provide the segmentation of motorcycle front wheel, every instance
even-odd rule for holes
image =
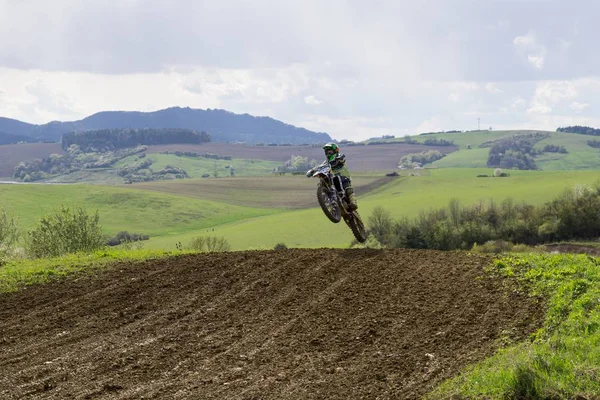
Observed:
[[[317,195],[318,201],[324,213],[330,221],[336,223],[340,222],[341,218],[341,211],[337,202],[333,201],[331,197],[330,189],[320,184],[317,190]]]

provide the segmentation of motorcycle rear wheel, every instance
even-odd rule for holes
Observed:
[[[366,230],[363,222],[357,211],[354,211],[350,214],[344,218],[346,223],[352,231],[354,236],[358,242],[362,243],[366,242],[367,238]]]
[[[330,194],[330,189],[329,189],[322,185],[318,185],[317,194],[318,201],[324,213],[330,221],[335,223],[339,223],[341,219],[341,211],[337,202],[332,201]]]

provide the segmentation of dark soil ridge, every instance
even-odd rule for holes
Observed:
[[[417,399],[442,380],[454,375],[462,368],[493,353],[501,339],[521,340],[541,324],[544,307],[540,301],[503,289],[502,281],[483,272],[491,257],[466,253],[413,250],[374,250],[291,249],[279,251],[261,251],[190,255],[133,264],[121,264],[109,271],[27,288],[17,293],[0,294],[0,399],[13,399]]]

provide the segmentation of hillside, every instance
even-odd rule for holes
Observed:
[[[534,149],[541,150],[547,145],[562,146],[567,150],[566,154],[547,152],[534,157],[537,168],[545,170],[591,170],[600,169],[600,149],[588,146],[587,142],[598,138],[597,136],[560,132],[532,130],[508,130],[504,131],[476,131],[449,133],[424,134],[410,137],[417,142],[422,144],[426,139],[451,140],[458,150],[432,164],[433,166],[441,168],[486,168],[490,148],[488,144],[517,135],[538,134],[548,135],[545,139],[541,140],[535,144]],[[381,142],[401,142],[405,139],[388,139]]]
[[[502,281],[484,274],[490,258],[461,253],[409,250],[341,250],[323,249],[271,251],[188,255],[136,264],[121,264],[108,271],[33,287],[11,294],[0,294],[0,398],[11,399],[115,398],[292,399],[416,399],[469,364],[490,355],[504,341],[522,340],[542,323],[543,307],[530,296],[503,289]]]
[[[324,159],[324,155],[320,145],[310,146],[254,146],[239,144],[232,144],[211,142],[200,144],[175,144],[148,146],[147,152],[151,158],[158,157],[175,166],[180,166],[190,173],[192,177],[200,177],[204,172],[213,173],[213,160],[209,159],[170,156],[156,153],[168,151],[185,151],[216,154],[223,156],[231,156],[233,160],[219,163],[220,176],[228,176],[228,171],[223,167],[233,162],[237,175],[253,176],[258,175],[268,175],[274,167],[281,165],[293,156],[301,156],[320,161]],[[352,172],[375,171],[395,171],[401,157],[407,154],[431,150],[438,150],[446,154],[456,150],[457,146],[435,146],[413,145],[400,143],[374,146],[343,146],[342,151],[348,156],[348,164]],[[0,145],[0,177],[8,178],[13,175],[14,167],[20,162],[40,158],[49,157],[51,153],[66,154],[59,144],[35,143],[37,144]],[[62,182],[87,182],[98,181],[114,183],[122,183],[123,179],[117,176],[116,179],[105,179],[106,171],[88,171],[84,174],[57,179]],[[249,164],[263,165],[262,172],[256,171],[250,171],[244,174]],[[195,170],[199,171],[200,175],[192,175]],[[262,163],[256,161],[267,161]]]
[[[277,143],[290,143],[294,144],[313,143],[324,143],[331,140],[330,136],[325,133],[317,133],[282,122],[269,117],[257,117],[246,114],[236,114],[225,110],[213,109],[197,109],[174,107],[153,112],[108,111],[97,113],[78,121],[64,122],[55,121],[47,124],[39,125],[28,124],[23,122],[6,118],[0,118],[0,131],[15,135],[23,135],[38,139],[47,139],[59,141],[63,134],[71,132],[106,129],[129,128],[181,128],[208,132],[213,140],[218,142]]]
[[[28,142],[35,141],[30,137],[22,135],[17,135],[9,134],[0,131],[0,145],[9,144],[13,144],[21,142]]]

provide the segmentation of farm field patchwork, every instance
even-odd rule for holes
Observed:
[[[374,208],[379,206],[389,210],[393,218],[418,216],[420,211],[445,207],[451,198],[456,198],[465,205],[492,199],[498,203],[509,197],[518,202],[524,202],[536,205],[550,201],[564,190],[572,188],[576,185],[590,185],[597,181],[599,176],[598,171],[511,171],[512,176],[505,178],[477,178],[477,174],[493,174],[493,169],[434,169],[422,171],[422,176],[400,177],[358,198],[360,213],[366,223]],[[314,208],[303,210],[297,210],[214,227],[214,231],[189,232],[185,234],[151,239],[147,244],[150,248],[163,248],[172,249],[177,242],[188,243],[194,236],[214,234],[225,237],[231,244],[233,249],[240,250],[250,248],[271,248],[278,243],[284,243],[288,246],[303,247],[347,247],[353,239],[351,232],[343,223],[333,224],[326,219],[314,198]]]
[[[288,175],[284,176],[252,177],[217,179],[201,179],[135,183],[131,187],[186,196],[231,204],[258,207],[273,207],[291,209],[315,207],[316,180],[307,178],[302,175],[298,176]],[[398,178],[382,176],[382,174],[361,174],[353,176],[353,186],[358,194],[367,193]]]
[[[595,136],[569,133],[546,131],[481,131],[474,132],[435,134],[423,136],[416,136],[417,140],[421,141],[427,138],[436,138],[454,141],[459,147],[459,151],[451,153],[445,157],[433,163],[433,165],[441,168],[470,167],[487,167],[487,161],[490,147],[482,148],[477,147],[484,142],[492,141],[507,137],[511,137],[515,134],[523,134],[541,132],[550,136],[536,143],[534,148],[541,149],[546,145],[564,146],[567,150],[568,154],[552,153],[546,153],[535,157],[536,165],[543,170],[600,170],[600,149],[593,148],[587,145],[587,141],[595,139]],[[471,149],[467,149],[467,145],[471,145]]]
[[[279,242],[291,247],[347,247],[353,239],[351,232],[343,223],[333,224],[327,220],[318,206],[315,194],[317,181],[300,176],[284,177],[272,177],[274,185],[270,185],[268,178],[258,178],[254,187],[253,178],[227,178],[197,181],[180,182],[155,182],[141,185],[146,190],[136,189],[136,184],[117,187],[86,185],[0,185],[1,204],[18,217],[23,229],[31,229],[42,216],[64,203],[73,206],[84,206],[91,210],[99,209],[100,223],[107,234],[113,235],[122,230],[150,235],[151,239],[142,243],[148,248],[173,250],[178,242],[185,245],[195,236],[222,236],[228,240],[234,250],[257,248],[271,248]],[[355,174],[360,212],[365,223],[375,207],[380,206],[390,211],[393,218],[417,216],[420,211],[445,207],[453,197],[467,205],[492,199],[498,203],[507,198],[532,204],[541,204],[551,200],[564,190],[579,185],[592,185],[599,177],[598,171],[510,171],[511,176],[504,178],[476,178],[478,174],[493,174],[493,169],[436,169],[417,171],[421,176],[405,176],[390,178],[374,174]]]

